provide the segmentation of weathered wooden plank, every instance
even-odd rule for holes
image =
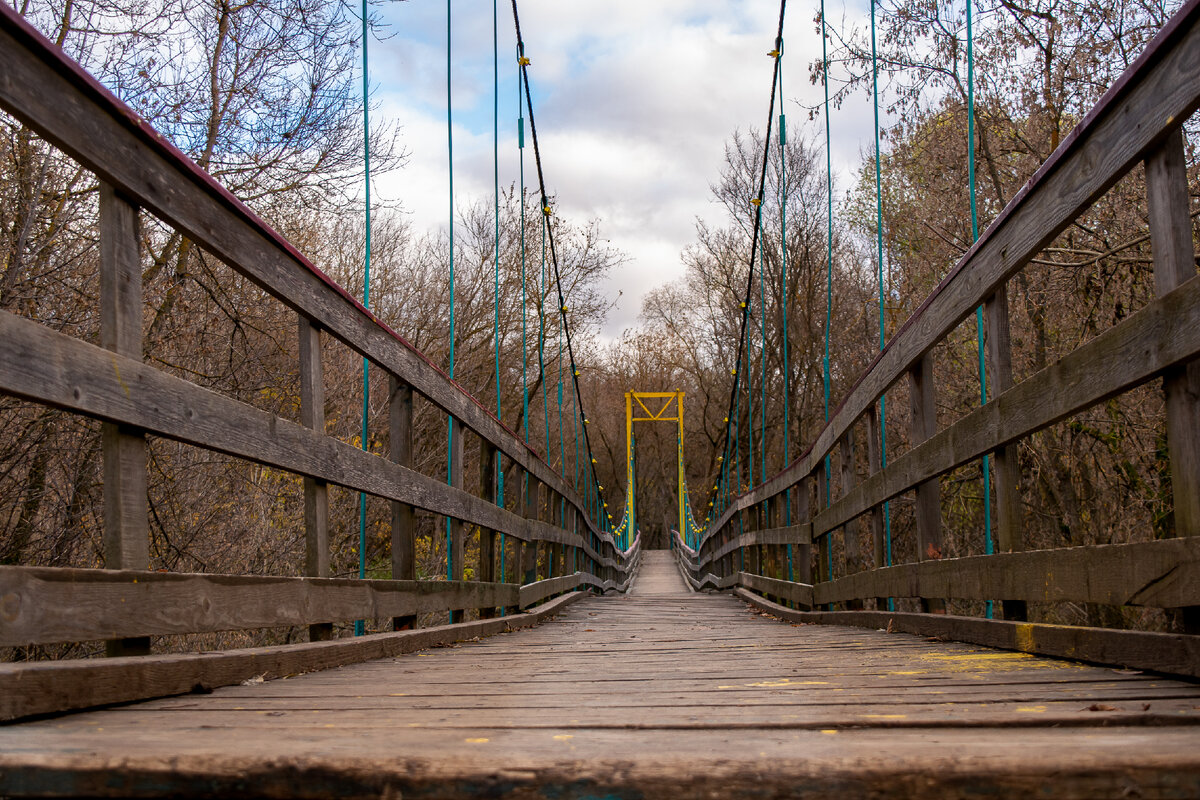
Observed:
[[[0,312],[0,391],[118,423],[137,427],[163,436],[312,477],[501,531],[520,539],[531,538],[529,522],[478,497],[343,442],[157,370],[132,359],[121,357],[7,312]]]
[[[1069,626],[935,614],[876,611],[809,612],[797,611],[775,604],[744,589],[735,592],[747,602],[784,619],[799,622],[883,629],[1028,653],[1200,678],[1200,636]]]
[[[397,617],[429,612],[517,604],[517,587],[500,583],[427,581],[397,581],[197,574],[0,566],[0,597],[4,597],[4,623],[0,631],[0,647],[123,637],[190,633],[335,622],[352,619]]]
[[[582,508],[582,501],[570,486],[511,431],[418,350],[383,324],[301,255],[290,244],[66,56],[35,32],[16,12],[5,8],[0,15],[0,106],[125,195],[174,226],[274,296],[392,374],[396,374],[434,404],[460,420]]]
[[[810,585],[744,573],[740,573],[738,580],[739,585],[761,594],[769,594],[777,598],[783,598],[807,608],[812,608],[814,603],[814,590]]]
[[[950,427],[895,460],[886,471],[872,475],[845,497],[817,516],[816,528],[827,530],[869,510],[871,506],[902,493],[922,481],[948,471],[1146,381],[1168,367],[1186,362],[1200,354],[1200,276],[1159,298],[1033,376],[1015,386],[986,405],[974,410]]]
[[[883,596],[910,597],[933,596],[961,599],[982,600],[999,597],[1028,602],[1073,602],[1169,608],[1200,603],[1200,542],[1177,539],[1113,545],[1101,545],[965,557],[932,562],[904,564],[849,576],[815,587],[817,604]]]
[[[753,530],[737,535],[721,546],[709,549],[707,553],[698,559],[698,568],[705,568],[717,560],[726,556],[740,548],[758,545],[784,545],[789,544],[806,545],[811,542],[812,523],[807,523],[761,530]]]
[[[187,693],[238,684],[248,679],[277,678],[407,653],[432,647],[532,626],[583,596],[571,592],[527,612],[496,619],[319,642],[186,655],[162,655],[96,660],[76,660],[0,665],[0,721],[77,709]]]
[[[551,578],[522,586],[519,591],[519,603],[522,608],[526,608],[545,599],[545,598],[571,590],[583,584],[583,573],[574,573]]]

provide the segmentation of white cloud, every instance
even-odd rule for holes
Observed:
[[[612,274],[606,291],[619,302],[605,333],[612,336],[636,322],[644,294],[659,284],[682,277],[681,251],[693,239],[695,218],[720,221],[707,187],[719,174],[724,143],[735,129],[762,128],[766,121],[771,75],[771,59],[778,9],[775,0],[524,0],[520,6],[548,191],[557,196],[561,215],[578,220],[600,218],[603,234],[630,257],[627,264]],[[419,227],[444,228],[448,211],[445,112],[445,5],[411,1],[385,7],[394,36],[372,49],[372,78],[381,105],[376,113],[399,125],[410,159],[405,169],[377,178],[377,192],[400,201]],[[459,1],[454,7],[455,192],[461,199],[492,194],[492,6],[480,0]],[[824,142],[823,122],[810,123],[795,102],[810,106],[820,102],[821,87],[808,83],[807,62],[820,53],[820,36],[813,31],[812,10],[796,5],[789,10],[785,83],[790,135],[801,135],[805,127],[816,125],[816,142]],[[510,5],[499,4],[501,185],[517,181],[516,130],[517,89]],[[862,151],[870,149],[871,107],[866,99],[833,112],[834,167],[842,190]],[[526,150],[526,184],[537,185],[531,147]]]

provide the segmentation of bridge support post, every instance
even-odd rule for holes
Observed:
[[[1015,552],[1024,550],[1018,449],[1016,444],[1010,444],[995,451],[992,455],[996,521],[996,552]],[[1011,358],[1011,342],[1007,292],[1007,286],[1002,286],[985,303],[987,354],[990,362],[988,371],[993,399],[1013,386]],[[1025,600],[1001,599],[1001,614],[1004,619],[1022,621],[1027,619],[1027,605]]]
[[[454,516],[447,516],[449,533],[447,545],[448,579],[462,582],[464,573],[464,523]],[[463,486],[463,425],[457,418],[449,417],[449,482],[453,487],[461,490]],[[454,608],[450,613],[451,624],[463,621],[463,610]]]
[[[1160,147],[1147,158],[1145,163],[1150,227],[1156,292],[1161,297],[1196,276],[1185,156],[1181,129],[1176,127]],[[1168,369],[1163,377],[1175,531],[1178,536],[1200,536],[1200,359]],[[1177,610],[1177,627],[1188,633],[1200,633],[1200,606],[1190,606]]]
[[[816,569],[813,577],[816,582],[826,582],[832,580],[830,565],[831,557],[831,541],[832,531],[817,531],[814,527],[813,536],[817,541],[816,562]],[[821,458],[815,470],[816,478],[816,503],[815,507],[818,513],[827,507],[830,495],[829,486],[830,477],[826,470],[827,458]]]
[[[100,194],[101,271],[100,280],[101,346],[120,355],[142,360],[142,290],[139,209],[102,182]],[[149,537],[146,448],[144,434],[136,428],[105,422],[101,427],[104,499],[104,561],[106,569],[149,569]],[[107,641],[106,652],[109,656],[144,655],[150,653],[150,637],[133,637]]]
[[[872,403],[867,413],[868,442],[867,446],[869,474],[874,475],[882,468],[883,454],[882,450],[883,434],[880,424],[880,416],[877,403]],[[884,515],[883,505],[877,505],[871,509],[869,517],[873,548],[873,565],[875,569],[884,568],[887,564]],[[888,609],[888,598],[875,597],[876,609],[882,611]]]
[[[324,432],[324,393],[321,337],[320,329],[302,314],[298,321],[299,344],[300,408],[301,425],[313,430]],[[328,488],[326,482],[306,476],[303,480],[305,538],[305,576],[329,578],[330,564],[328,514]],[[333,638],[333,622],[318,622],[309,625],[309,641],[323,641]]]
[[[911,417],[910,422],[910,436],[914,448],[934,435],[937,427],[935,398],[934,365],[932,352],[926,352],[909,371]],[[941,558],[940,484],[938,477],[919,483],[916,489],[916,519],[918,560],[933,560]],[[920,602],[922,611],[933,613],[945,613],[945,603],[943,599],[921,597]]]
[[[392,461],[404,467],[411,467],[413,444],[413,388],[392,375],[389,382],[389,455]],[[415,541],[414,508],[409,504],[393,501],[391,505],[391,557],[392,579],[415,580]],[[393,630],[411,629],[416,623],[416,615],[406,615],[392,618]]]
[[[518,583],[527,584],[536,582],[538,548],[536,541],[521,541],[519,548],[520,556],[519,561]],[[527,471],[524,476],[524,510],[523,514],[526,519],[533,520],[538,519],[538,503],[540,492],[540,483],[534,475]]]
[[[812,545],[811,540],[807,543],[797,545],[795,549],[795,575],[798,582],[811,585],[813,581],[812,554]],[[805,477],[800,482],[794,494],[796,507],[793,519],[798,524],[807,522],[811,523],[810,505],[812,477]]]
[[[494,504],[499,503],[497,469],[499,465],[498,449],[482,436],[479,440],[480,447],[479,460],[479,472],[481,497]],[[492,583],[495,579],[495,546],[496,532],[488,528],[479,527],[479,565],[478,580]],[[480,608],[479,613],[481,618],[485,619],[494,617],[496,612],[495,608]]]

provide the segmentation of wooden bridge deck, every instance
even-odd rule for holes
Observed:
[[[785,623],[761,616],[730,596],[689,593],[668,553],[649,552],[630,595],[585,599],[538,628],[436,650],[291,678],[0,727],[0,795],[219,796],[567,797],[856,796],[1196,797],[1200,789],[1200,686],[1175,680],[879,631]]]

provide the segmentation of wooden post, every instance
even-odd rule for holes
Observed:
[[[412,467],[413,435],[413,388],[392,375],[389,381],[389,454],[392,461],[404,467]],[[410,504],[392,501],[391,506],[391,556],[392,578],[398,580],[412,580],[416,579],[415,566],[415,530],[414,509]],[[393,617],[393,630],[411,629],[416,623],[416,615]]]
[[[997,552],[1014,552],[1024,550],[1018,447],[1014,442],[992,453],[994,493],[996,513],[995,548]],[[985,303],[987,334],[988,373],[993,399],[1012,387],[1011,342],[1007,292],[1007,287],[1003,285]],[[1027,619],[1027,601],[1001,599],[1001,615],[1003,619],[1023,621]]]
[[[1145,160],[1149,218],[1153,256],[1156,292],[1161,297],[1196,276],[1186,168],[1182,132],[1177,127],[1161,146]],[[1165,371],[1163,380],[1175,529],[1178,536],[1200,536],[1200,359]],[[1200,605],[1179,609],[1178,627],[1188,633],[1200,633]]]
[[[877,405],[872,403],[867,414],[868,436],[868,469],[871,476],[882,469],[882,434],[880,424],[880,418]],[[885,522],[882,504],[872,507],[870,514],[870,523],[873,546],[873,564],[876,569],[886,566]],[[887,598],[876,597],[876,610],[886,610],[888,606]]]
[[[911,417],[910,422],[911,430],[910,437],[914,448],[924,442],[936,433],[936,415],[933,352],[926,352],[909,372]],[[934,477],[916,486],[916,519],[918,560],[940,559],[942,546],[940,520],[940,486],[938,477]],[[944,599],[936,598],[920,598],[922,611],[934,613],[945,613]]]
[[[853,488],[856,482],[856,472],[854,460],[854,434],[851,426],[839,440],[839,449],[841,496],[848,494]],[[852,574],[862,570],[862,550],[858,528],[861,523],[856,520],[851,520],[843,528],[846,566],[847,574]],[[864,607],[862,598],[856,598],[847,602],[846,608],[850,610],[860,610]]]
[[[528,542],[522,541],[520,547],[521,556],[519,560],[521,570],[518,574],[518,582],[522,584],[528,584],[536,581],[538,551],[536,542]],[[538,503],[540,492],[540,482],[531,472],[526,472],[524,478],[524,518],[532,520],[536,520],[538,516]]]
[[[832,580],[830,568],[830,539],[832,532],[826,532],[822,531],[817,542],[817,562],[814,576],[816,581],[823,582]],[[828,491],[827,458],[821,458],[816,469],[816,508],[818,513],[827,507],[829,495]],[[814,527],[812,534],[814,538],[818,537],[818,530]]]
[[[798,545],[794,555],[795,561],[794,565],[796,578],[798,582],[811,585],[813,583],[812,544],[810,543]],[[800,482],[795,493],[796,501],[796,512],[793,518],[795,525],[811,521],[812,517],[810,509],[812,477],[805,477]]]
[[[449,580],[462,582],[464,573],[464,523],[455,517],[447,517],[449,524],[448,562]],[[451,417],[449,421],[449,484],[455,488],[462,489],[464,484],[463,477],[463,427],[461,421]],[[464,621],[462,609],[452,609],[450,615],[451,624]]]
[[[101,346],[115,353],[142,360],[142,278],[140,256],[139,209],[115,192],[109,185],[102,183],[100,193],[101,274],[100,279]],[[146,450],[144,433],[135,428],[106,422],[101,425],[104,501],[103,543],[105,568],[144,570],[149,569],[149,539]],[[150,636],[106,641],[106,653],[110,656],[144,655],[150,653]]]
[[[499,461],[497,448],[484,438],[480,438],[479,471],[481,496],[496,505],[498,498],[498,488],[497,469]],[[478,580],[492,583],[495,579],[495,545],[496,533],[492,529],[479,527],[479,565]],[[480,619],[493,618],[496,612],[495,607],[479,608]]]
[[[298,318],[300,397],[300,421],[306,428],[323,433],[325,424],[324,411],[324,392],[321,336],[320,329],[304,316]],[[303,477],[303,499],[305,534],[305,576],[326,578],[330,576],[330,557],[328,488],[325,481],[309,477]],[[333,637],[333,625],[330,621],[309,624],[309,641],[322,641]]]

